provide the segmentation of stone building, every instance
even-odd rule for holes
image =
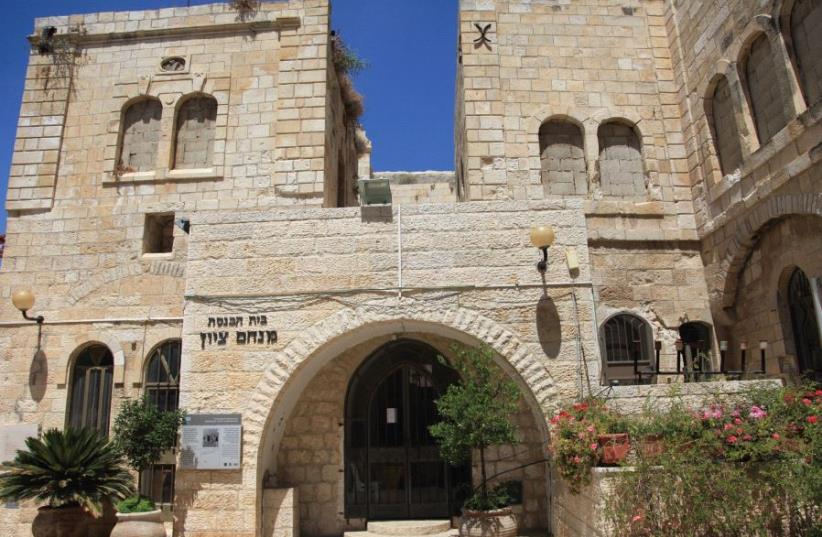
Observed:
[[[464,0],[460,1],[454,172],[371,172],[370,143],[357,125],[358,97],[336,60],[328,0],[289,0],[238,10],[226,4],[36,19],[7,195],[7,246],[0,275],[0,328],[3,447],[19,441],[21,427],[92,426],[106,432],[122,400],[147,395],[161,407],[184,407],[190,415],[239,414],[242,425],[240,466],[209,470],[171,456],[142,477],[142,488],[167,506],[174,535],[190,537],[323,536],[364,529],[369,520],[450,517],[472,469],[444,466],[423,426],[433,419],[432,399],[453,379],[435,356],[450,356],[453,343],[486,344],[497,352],[499,369],[519,382],[523,395],[517,421],[521,443],[492,450],[494,474],[546,457],[547,419],[559,404],[589,393],[605,393],[619,405],[634,409],[650,395],[663,398],[671,381],[696,398],[705,388],[675,374],[678,339],[715,371],[722,367],[757,376],[760,341],[765,348],[767,374],[788,377],[822,372],[820,281],[822,274],[822,55],[822,3],[810,0],[611,0]],[[564,535],[598,534],[592,503],[570,498],[546,462],[504,474],[521,486],[520,525]],[[7,505],[0,526],[2,537],[27,534],[34,508]],[[556,235],[544,274],[534,268],[541,255],[528,241],[532,226],[552,226]],[[32,289],[42,326],[23,320],[8,298],[20,289]],[[737,390],[740,382],[723,382],[713,389]]]

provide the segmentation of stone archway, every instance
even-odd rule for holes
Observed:
[[[255,531],[260,535],[262,523],[261,489],[264,469],[276,468],[276,456],[286,422],[300,394],[318,371],[341,351],[376,337],[413,332],[441,336],[466,344],[486,343],[500,356],[498,365],[520,384],[526,401],[547,440],[547,418],[558,403],[558,395],[551,376],[530,347],[501,325],[473,311],[465,309],[438,310],[409,306],[404,308],[386,307],[370,307],[343,310],[318,323],[278,353],[251,397],[244,419],[246,442],[244,449],[244,489],[256,492]]]
[[[771,197],[739,220],[731,234],[715,273],[712,297],[721,310],[733,317],[733,310],[736,300],[740,274],[746,263],[748,256],[754,247],[761,229],[771,221],[792,215],[813,215],[822,216],[822,194],[795,194]]]

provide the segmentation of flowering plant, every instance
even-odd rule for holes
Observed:
[[[593,398],[589,398],[559,411],[550,421],[552,436],[551,452],[554,460],[554,466],[568,485],[572,493],[578,493],[581,487],[589,483],[591,479],[591,468],[597,465],[600,459],[599,436],[612,431],[615,423],[619,423],[621,417],[606,407],[603,401]]]
[[[632,471],[614,475],[606,502],[606,515],[616,534],[628,537],[654,535],[670,537],[705,537],[717,535],[754,536],[817,535],[822,519],[822,449],[822,390],[815,387],[792,387],[776,388],[771,385],[750,388],[740,397],[733,399],[726,397],[700,408],[688,408],[677,400],[665,411],[646,412],[644,429],[662,435],[667,449],[649,458],[638,449],[632,462]]]

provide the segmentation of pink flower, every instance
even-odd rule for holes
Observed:
[[[632,516],[632,522],[637,522],[643,519],[642,515],[639,514]]]
[[[587,429],[587,430],[589,433],[593,433],[595,430],[593,426],[589,426]]]
[[[743,422],[742,421],[740,418],[735,418],[734,420],[734,424],[739,425]]]
[[[807,398],[803,398],[802,401],[802,403],[806,406],[810,406],[812,403],[811,399]]]
[[[780,436],[778,433],[775,433],[771,435],[774,440],[780,440],[781,437]]]
[[[750,442],[752,440],[752,436],[748,434],[746,434],[743,436],[743,440],[746,441]]]
[[[812,416],[808,416],[807,418],[807,422],[811,424],[816,424],[818,420],[818,417],[814,415]]]
[[[767,414],[761,407],[757,406],[752,406],[749,413],[749,417],[753,419],[760,419],[764,418]]]
[[[724,424],[723,429],[727,431],[733,428],[733,425],[729,423],[725,423],[727,424]]]
[[[590,445],[590,449],[593,451],[596,451],[598,449],[598,445],[595,443],[594,443]]]
[[[578,456],[574,456],[573,461],[576,464],[580,464],[581,462],[581,458]]]
[[[732,416],[735,417],[739,417],[740,415],[740,413],[738,409],[736,409],[732,412]]]
[[[738,440],[739,439],[735,436],[733,435],[726,437],[726,442],[730,444],[735,444]]]

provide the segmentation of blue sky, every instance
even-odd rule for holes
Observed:
[[[362,121],[373,144],[372,164],[376,171],[407,170],[451,170],[454,166],[453,137],[454,87],[456,62],[457,0],[333,0],[332,28],[340,31],[348,46],[369,62],[369,68],[356,78],[356,86],[365,96],[366,111]],[[29,48],[26,38],[33,30],[33,18],[43,16],[118,10],[134,10],[186,5],[188,0],[3,0],[3,16],[0,20],[0,133],[0,180],[4,201]],[[6,213],[4,207],[0,211],[0,230],[5,231]],[[212,3],[207,1],[191,0],[191,4]]]

